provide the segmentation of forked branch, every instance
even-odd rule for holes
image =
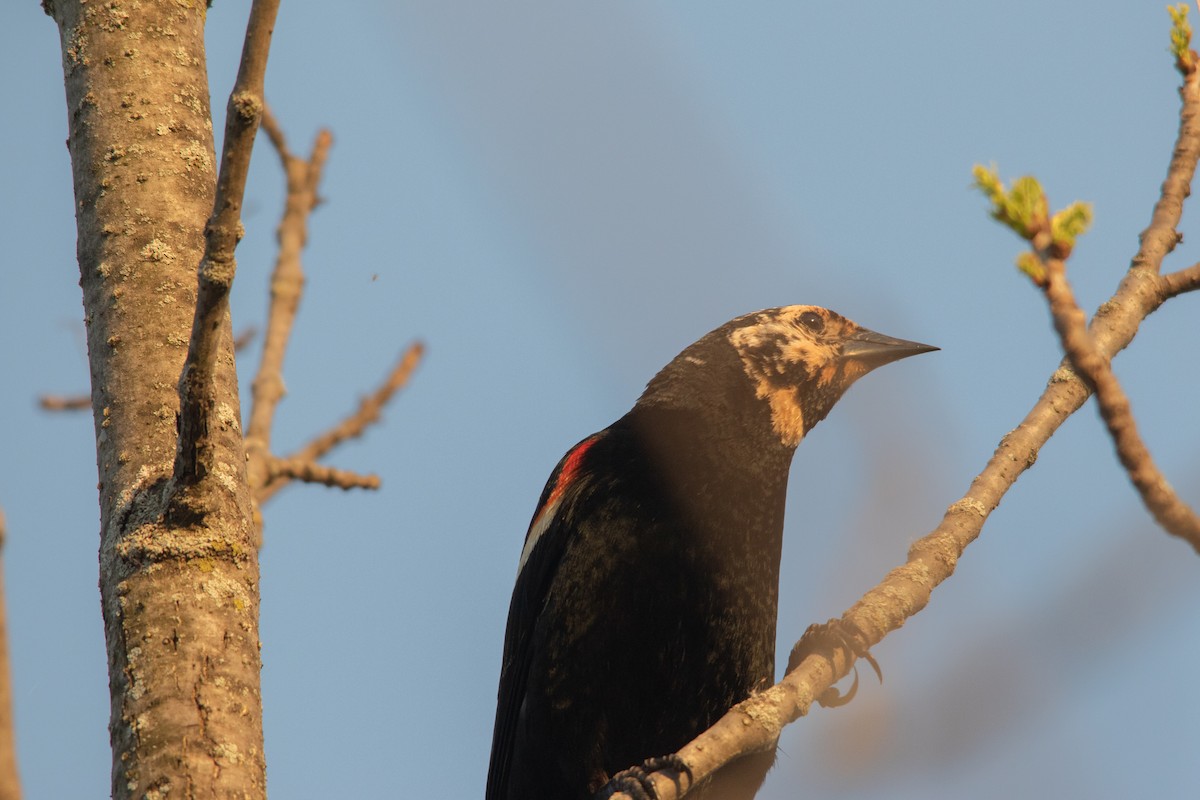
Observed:
[[[343,488],[379,489],[379,477],[321,465],[318,460],[343,441],[359,436],[379,419],[383,408],[409,380],[424,350],[419,343],[411,345],[377,390],[363,400],[355,412],[296,452],[284,458],[274,455],[271,448],[271,435],[277,408],[285,393],[282,367],[306,281],[301,256],[308,237],[308,219],[320,202],[319,187],[333,138],[326,129],[319,132],[307,159],[292,154],[281,126],[268,109],[264,113],[262,126],[281,159],[287,186],[285,208],[278,230],[279,249],[272,274],[268,321],[261,361],[252,386],[252,408],[246,434],[249,482],[256,503],[262,505],[284,486],[295,480]]]

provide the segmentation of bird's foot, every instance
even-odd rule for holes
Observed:
[[[678,785],[680,775],[686,775],[690,786],[693,780],[691,769],[677,753],[670,755],[646,759],[640,766],[634,766],[616,773],[595,795],[595,800],[606,800],[618,793],[624,793],[635,800],[658,800],[658,795],[650,776],[656,772],[669,769],[676,772],[675,781]]]
[[[810,625],[801,638],[792,648],[787,669],[788,674],[811,654],[821,655],[832,663],[834,649],[842,648],[869,663],[882,684],[882,674],[880,666],[869,650],[863,634],[857,627],[838,619],[832,619],[827,622]],[[856,694],[859,681],[857,667],[855,663],[853,681],[849,690],[844,695],[831,686],[816,699],[822,707],[837,707],[849,703]]]

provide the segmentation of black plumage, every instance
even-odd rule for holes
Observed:
[[[590,797],[620,770],[680,748],[740,700],[773,680],[779,568],[788,470],[797,444],[857,378],[880,364],[937,348],[875,334],[824,308],[790,305],[735,318],[688,347],[652,379],[633,409],[606,429],[583,440],[564,456],[547,482],[528,532],[509,611],[486,800],[580,800]],[[708,800],[752,798],[774,758],[770,752],[731,764],[691,796]]]

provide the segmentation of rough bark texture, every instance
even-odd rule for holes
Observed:
[[[141,0],[137,3],[48,0],[43,5],[57,22],[61,37],[77,217],[78,253],[88,338],[101,510],[100,583],[110,676],[113,797],[265,798],[259,679],[259,585],[229,322],[227,316],[213,381],[217,402],[207,429],[214,455],[207,477],[179,496],[170,480],[176,449],[177,386],[192,326],[204,225],[212,210],[216,176],[203,38],[205,0]]]

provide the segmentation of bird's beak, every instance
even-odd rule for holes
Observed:
[[[907,357],[941,349],[934,346],[886,336],[867,329],[861,329],[845,339],[842,351],[842,358],[856,361],[870,369]]]

